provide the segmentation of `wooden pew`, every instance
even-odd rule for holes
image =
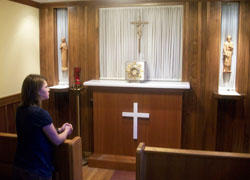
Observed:
[[[53,180],[81,180],[82,178],[82,151],[81,138],[79,137],[75,137],[71,140],[65,140],[65,142],[59,146],[55,148],[55,169],[53,177]],[[3,180],[11,179],[12,169],[13,162],[15,154],[17,142],[17,136],[16,134],[6,133],[0,133],[0,179],[5,179]]]
[[[137,149],[136,154],[136,180],[161,180],[165,179],[174,180],[229,180],[250,180],[250,154],[244,153],[233,153],[225,152],[205,151],[193,150],[175,149],[167,148],[147,147],[144,143],[140,143]]]

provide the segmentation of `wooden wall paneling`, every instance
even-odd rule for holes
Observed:
[[[71,117],[70,119],[71,111],[72,111],[71,104],[72,106],[76,103],[71,103],[70,100],[69,92],[58,92],[54,93],[54,113],[55,119],[54,123],[56,127],[60,127],[65,123],[67,122],[72,124],[74,129],[73,133],[71,134],[69,138],[72,138],[76,136],[77,129],[76,124],[76,118],[72,119]],[[76,108],[74,108],[73,110],[75,113],[76,109]]]
[[[248,111],[250,108],[250,77],[249,79],[250,75],[250,70],[249,72],[250,67],[250,63],[248,63],[248,71],[247,88],[247,95],[245,100],[246,106],[245,105],[246,109],[246,112],[250,112]],[[246,113],[246,137],[248,145],[248,151],[250,154],[250,113]],[[250,24],[249,20],[247,21],[246,20],[246,24],[248,22],[248,26],[246,27],[248,30],[248,42],[250,42],[250,31],[249,26],[250,28]],[[250,17],[250,10],[249,12],[250,6],[250,2],[247,2],[245,5],[248,10],[247,14],[248,18]],[[244,59],[249,62],[250,60],[250,45],[248,48],[248,56],[246,58],[248,57],[248,59]]]
[[[7,132],[10,133],[15,133],[16,131],[15,115],[16,109],[15,111],[15,106],[14,104],[10,104],[8,105],[7,106]]]
[[[71,6],[73,7],[68,7],[69,31],[69,81],[70,87],[72,87],[74,83],[74,67],[81,67],[81,75],[80,79],[82,79],[82,76],[84,72],[84,68],[81,66],[81,62],[85,61],[84,60],[85,53],[84,48],[85,47],[84,40],[85,42],[84,36],[86,32],[84,31],[85,27],[85,17],[84,19],[85,12],[85,8],[82,6]],[[70,108],[69,106],[70,121],[73,125],[75,129],[74,133],[73,134],[77,133],[78,125],[77,127],[76,104],[76,96],[73,92],[69,92],[69,98]]]
[[[199,26],[198,2],[190,2],[185,4],[185,10],[186,8],[185,19],[186,41],[189,41],[185,45],[184,49],[185,53],[185,61],[188,60],[188,80],[191,86],[191,90],[184,94],[184,101],[183,122],[183,131],[182,135],[183,139],[182,146],[184,148],[195,148],[196,141],[197,137],[196,132],[195,133],[198,120],[197,117],[197,111],[199,87],[199,49],[200,41],[199,38],[199,30],[200,24]]]
[[[113,6],[120,7],[128,6],[145,5],[152,5],[152,4],[156,5],[160,5],[168,3],[169,4],[174,4],[179,3],[197,1],[195,2],[201,1],[203,2],[210,1],[212,0],[125,0],[127,1],[122,0],[116,1],[118,0],[94,0],[92,1],[70,1],[64,2],[44,3],[40,3],[39,6],[41,8],[46,8],[51,7],[62,8],[66,6],[90,6],[115,7]],[[240,2],[248,1],[246,0],[221,0],[219,1],[226,2]],[[26,1],[24,0],[15,0],[18,1]]]
[[[86,37],[86,42],[85,40],[86,46],[86,52],[85,56],[86,60],[82,62],[82,66],[83,66],[85,71],[83,80],[85,81],[93,79],[99,79],[99,54],[98,50],[99,42],[98,36],[99,38],[98,29],[99,25],[98,24],[98,8],[95,6],[87,6],[85,15],[86,29],[85,27]],[[82,139],[83,145],[83,151],[89,152],[93,152],[94,151],[93,128],[93,107],[92,94],[90,90],[91,89],[86,89],[82,94],[82,102],[81,100],[82,105],[81,109],[82,125],[82,129],[83,135]]]
[[[245,136],[245,123],[244,112],[245,110],[244,105],[244,101],[242,100],[230,100],[220,99],[218,103],[218,119],[217,126],[218,124],[217,130],[216,151],[237,152],[248,152],[248,145],[247,140]]]
[[[55,34],[56,28],[56,13],[55,9],[51,8],[43,8],[45,9],[40,9],[40,15],[39,13],[40,21],[40,73],[46,77],[48,82],[48,85],[51,86],[56,85],[58,82],[58,77],[57,56],[56,51],[57,53],[56,46],[57,46],[56,39],[56,32]]]
[[[89,152],[93,152],[94,148],[94,143],[93,138],[94,140],[93,133],[93,102],[92,93],[87,89],[85,89],[82,93],[82,111],[81,109],[82,125],[83,139],[82,141],[84,142],[83,146],[83,150]]]
[[[93,110],[90,104],[88,103],[92,102],[90,100],[89,92],[85,88],[81,93],[81,127],[83,151],[86,152],[93,152],[93,125],[92,110]],[[83,31],[84,31],[84,41],[83,39],[84,45],[84,56],[82,62],[81,60],[82,74],[82,82],[89,80],[88,77],[88,62],[89,62],[87,58],[88,57],[88,53],[87,49],[88,45],[88,7],[85,6],[84,13],[84,21],[85,23]]]
[[[95,14],[95,20],[96,18],[95,24],[96,32],[95,30],[96,34],[96,38],[95,42],[96,46],[95,53],[97,56],[95,58],[96,66],[95,64],[96,74],[96,78],[99,78],[100,76],[100,71],[99,56],[99,8],[97,9],[96,7]]]
[[[0,132],[6,132],[15,133],[16,131],[16,122],[15,124],[16,110],[17,108],[20,103],[20,98],[21,100],[20,94],[17,94],[9,96],[2,98],[0,98]]]
[[[99,37],[98,30],[98,8],[97,8],[94,6],[90,6],[89,5],[88,10],[87,35],[88,35],[87,42],[88,46],[87,47],[87,56],[88,62],[87,66],[88,70],[88,80],[93,79],[99,79],[99,69],[96,67],[99,67],[99,63],[98,40],[98,35]]]
[[[15,95],[11,95],[6,97],[0,98],[0,106],[5,106],[9,104],[19,103],[21,100],[21,94],[13,94]]]
[[[81,61],[82,73],[81,72],[82,78],[81,77],[82,81],[83,82],[88,80],[88,58],[87,60],[88,54],[87,48],[88,46],[88,7],[85,6],[84,9],[84,16],[81,18],[84,18],[84,25],[82,31],[84,32],[83,35],[83,40],[82,42],[84,47],[83,52],[83,60]]]
[[[84,42],[85,38],[84,39],[85,35],[86,32],[84,31],[85,27],[85,17],[84,19],[85,13],[85,7],[79,6],[75,6],[73,7],[69,7],[68,9],[69,29],[69,77],[70,87],[73,85],[74,81],[74,67],[81,67],[81,62],[84,61],[85,51],[84,52],[85,44]],[[82,80],[83,69],[81,70],[81,78]]]
[[[66,121],[71,123],[74,129],[72,135],[70,136],[78,136],[78,127],[77,120],[77,116],[76,112],[77,114],[76,98],[76,93],[72,91],[69,92],[68,107],[69,119]]]
[[[87,7],[83,6],[74,6],[68,8],[69,18],[69,48],[70,70],[70,85],[73,85],[74,81],[74,67],[81,67],[81,71],[80,75],[81,83],[87,80],[88,73],[87,60],[87,45],[88,47],[87,39],[88,35],[87,28],[87,22],[88,16],[87,11]],[[87,140],[89,136],[88,133],[88,120],[86,110],[87,99],[86,98],[86,93],[81,92],[80,107],[81,115],[80,113],[81,119],[81,123],[80,125],[82,141],[82,147],[83,151],[88,151],[88,144],[89,144]],[[76,116],[76,96],[74,92],[70,92],[69,98],[70,108],[70,120],[75,126],[76,130],[78,127],[76,121],[77,121]]]
[[[206,80],[205,82],[206,75],[205,75],[207,70],[206,67],[206,50],[207,46],[206,44],[207,26],[206,22],[207,8],[207,3],[205,2],[198,2],[198,9],[197,7],[198,15],[198,37],[197,41],[198,47],[196,67],[197,68],[196,77],[195,93],[197,104],[196,102],[195,130],[194,128],[195,140],[194,149],[203,149],[204,147],[204,133],[206,128],[205,125],[206,124],[205,119],[204,107],[206,103],[205,100],[205,88]]]
[[[53,124],[55,120],[55,111],[54,113],[55,109],[55,103],[54,103],[55,101],[54,96],[54,92],[52,91],[50,91],[49,98],[50,99],[42,101],[42,108],[48,111],[53,120]]]
[[[189,3],[185,2],[187,3],[184,3],[184,12],[183,21],[184,19],[183,28],[183,54],[182,58],[183,56],[182,69],[182,81],[188,81],[188,47],[189,41],[188,37],[189,31],[189,25],[188,21],[189,17]]]
[[[189,17],[189,3],[187,2],[185,3],[184,4],[184,32],[183,53],[183,81],[189,81],[188,78],[188,65],[189,61],[188,54],[188,44],[189,38],[188,40],[189,34],[189,25],[188,21]],[[187,92],[185,92],[183,96],[183,105],[182,128],[182,140],[181,147],[187,149],[191,147],[191,146],[189,143],[190,136],[188,131],[189,127],[190,111],[190,110],[187,105],[189,97],[190,91]],[[186,71],[187,73],[185,74],[184,72]],[[192,87],[190,83],[191,89]]]
[[[54,79],[53,82],[54,80],[54,85],[58,85],[59,83],[59,79],[58,64],[58,53],[62,53],[60,52],[58,52],[58,46],[57,41],[58,43],[57,34],[57,12],[55,8],[53,11],[54,17],[53,17],[54,19],[53,24],[50,25],[53,26],[54,36],[54,61],[52,62],[54,67],[53,68]]]
[[[68,122],[72,123],[71,122],[69,118],[69,112],[70,114],[69,107],[70,105],[68,92],[54,92],[53,90],[51,91],[50,92],[50,97],[49,99],[42,102],[42,108],[46,109],[50,114],[53,120],[53,124],[54,124],[56,128],[61,127],[64,123]]]
[[[7,132],[7,118],[6,113],[7,109],[6,108],[8,107],[4,106],[0,106],[0,132]]]
[[[20,102],[17,102],[13,104],[14,106],[14,122],[13,120],[14,131],[12,132],[16,133],[16,111],[17,109],[20,104]]]
[[[69,93],[67,92],[59,92],[61,93],[56,93],[55,96],[56,110],[57,126],[60,127],[65,123],[68,122],[70,122],[69,115]]]
[[[197,138],[199,138],[198,142],[197,149],[205,149],[204,142],[205,141],[204,137],[204,133],[206,129],[206,124],[205,107],[207,102],[206,101],[206,74],[207,70],[208,70],[206,65],[207,59],[206,53],[207,47],[207,2],[200,2],[199,5],[199,10],[201,18],[199,22],[200,27],[199,32],[199,42],[199,46],[201,46],[201,49],[199,49],[199,59],[200,63],[199,70],[200,82],[199,91],[198,106],[197,110],[198,112],[198,125],[197,129],[199,133],[197,133]]]
[[[206,76],[205,99],[206,104],[205,107],[205,126],[204,149],[207,150],[215,150],[216,138],[217,111],[217,100],[213,96],[213,92],[218,91],[219,71],[220,49],[220,43],[221,21],[221,2],[207,2],[207,40],[206,63]]]
[[[247,87],[248,75],[249,55],[249,45],[250,47],[249,39],[249,35],[250,31],[249,30],[249,26],[250,26],[248,13],[249,11],[249,2],[240,2],[239,9],[239,15],[238,44],[237,60],[236,87],[236,91],[240,93],[245,94],[247,91]]]

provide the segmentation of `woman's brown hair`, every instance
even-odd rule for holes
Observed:
[[[40,106],[40,102],[41,103],[39,99],[38,91],[42,88],[44,81],[47,81],[46,78],[41,75],[35,74],[29,74],[24,80],[22,85],[21,96],[21,106],[29,106],[36,105]]]

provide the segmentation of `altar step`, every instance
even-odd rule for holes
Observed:
[[[101,154],[93,153],[88,159],[88,166],[91,167],[99,168],[112,169],[120,170],[135,171],[136,169],[136,158],[132,156],[111,155],[109,154]]]

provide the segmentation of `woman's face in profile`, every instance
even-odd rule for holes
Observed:
[[[49,99],[49,89],[46,81],[45,80],[42,87],[38,92],[38,94],[40,98],[40,100],[45,100]]]

